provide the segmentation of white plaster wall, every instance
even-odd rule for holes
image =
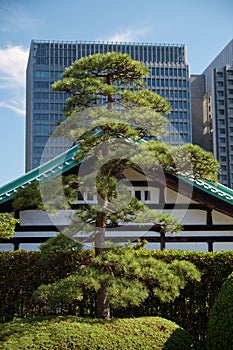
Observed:
[[[216,251],[229,250],[233,250],[233,244],[232,242],[224,243],[217,242],[213,244],[213,250]]]
[[[62,210],[58,211],[56,215],[49,214],[45,211],[37,210],[26,210],[20,212],[20,225],[24,226],[29,225],[69,225],[71,222],[71,217],[72,211],[70,210]]]
[[[190,197],[183,196],[183,195],[177,192],[167,188],[165,190],[165,202],[168,203],[191,203],[191,196],[192,192],[190,190]]]
[[[206,217],[207,215],[206,211],[204,211],[196,209],[173,209],[171,210],[164,210],[165,213],[168,213],[173,215],[179,220],[182,225],[187,224],[191,224],[195,225],[202,224],[206,224]]]
[[[212,213],[213,224],[229,224],[233,225],[233,217],[228,217],[230,216],[225,215],[214,210]]]

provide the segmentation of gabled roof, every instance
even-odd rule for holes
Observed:
[[[15,194],[19,188],[22,188],[27,185],[34,181],[40,182],[51,179],[55,177],[68,171],[76,166],[78,164],[74,160],[74,155],[79,149],[77,144],[63,153],[49,161],[45,163],[16,179],[1,187],[0,188],[0,205],[5,202],[13,199]]]
[[[34,169],[22,176],[1,187],[0,188],[0,209],[3,203],[11,201],[18,189],[28,185],[33,181],[39,181],[37,182],[47,181],[61,174],[66,173],[77,166],[77,164],[74,157],[79,148],[78,144],[77,144],[58,156]],[[172,179],[170,182],[173,189],[177,181],[181,181],[188,186],[192,186],[194,191],[196,201],[199,197],[201,198],[200,202],[205,201],[205,198],[208,198],[208,203],[213,202],[213,204],[219,203],[216,208],[216,205],[211,206],[217,210],[221,211],[221,205],[228,208],[222,212],[227,212],[233,217],[233,190],[221,184],[217,185],[213,183],[193,176],[180,173],[179,175],[167,174],[168,178]],[[167,181],[167,185],[169,186],[169,181]],[[98,131],[95,135],[98,136]]]

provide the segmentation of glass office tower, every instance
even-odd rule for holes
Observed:
[[[202,74],[205,76],[205,92],[204,101],[206,106],[205,115],[209,118],[207,118],[211,127],[209,129],[209,137],[212,141],[212,147],[215,158],[219,160],[220,164],[220,182],[229,187],[233,188],[233,39],[228,44],[211,63]]]
[[[67,95],[64,93],[54,93],[51,88],[52,83],[57,80],[62,78],[62,73],[66,67],[70,66],[72,62],[85,56],[98,53],[115,52],[128,53],[133,59],[141,61],[150,68],[150,73],[145,80],[148,88],[159,94],[168,100],[172,107],[172,112],[168,115],[171,123],[166,141],[172,144],[186,143],[191,141],[190,75],[187,60],[186,45],[164,44],[105,42],[90,42],[82,41],[70,42],[48,41],[32,41],[31,44],[27,70],[26,97],[26,172],[38,166],[40,163],[43,150],[50,136],[56,127],[58,122],[63,119],[63,109]],[[59,144],[48,147],[48,151],[47,158],[50,159],[67,149],[68,145],[64,139]]]

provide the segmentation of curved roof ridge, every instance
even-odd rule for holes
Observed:
[[[75,167],[77,164],[74,159],[74,154],[79,150],[78,143],[72,147],[61,154],[36,168],[3,186],[0,189],[0,204],[13,199],[15,191],[20,188],[25,186],[29,184],[33,181],[46,181],[66,172],[71,169]],[[189,184],[211,195],[216,198],[223,200],[229,204],[233,205],[233,190],[221,184],[215,184],[206,180],[201,179],[194,176],[190,174],[178,173],[177,175],[173,175]],[[97,137],[99,135],[99,131],[94,133]],[[140,142],[147,142],[143,138]]]

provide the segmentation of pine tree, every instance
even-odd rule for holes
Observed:
[[[96,316],[100,318],[110,318],[110,303],[120,299],[113,296],[117,289],[116,283],[120,284],[120,289],[129,289],[129,285],[125,279],[120,282],[119,278],[111,279],[106,273],[108,267],[104,262],[111,254],[106,248],[106,230],[116,226],[120,223],[138,222],[142,225],[147,223],[156,224],[160,227],[160,233],[164,236],[166,232],[174,233],[182,229],[180,224],[175,217],[150,209],[140,201],[130,195],[128,191],[129,182],[126,173],[132,169],[144,174],[156,175],[156,171],[192,171],[192,166],[185,160],[190,160],[189,155],[198,154],[197,149],[180,147],[182,157],[177,157],[178,151],[157,140],[166,132],[168,121],[166,116],[171,108],[168,102],[157,94],[145,88],[144,79],[148,74],[149,70],[139,62],[131,59],[128,54],[109,53],[85,57],[75,62],[63,72],[63,79],[52,84],[55,91],[67,93],[68,97],[64,113],[67,119],[57,129],[55,136],[64,136],[77,141],[79,149],[75,157],[79,170],[78,177],[66,178],[65,188],[68,202],[74,204],[77,191],[81,196],[85,190],[89,191],[90,195],[97,194],[98,203],[93,205],[80,205],[72,222],[65,234],[74,239],[75,233],[89,233],[94,242],[95,254],[95,263],[101,260],[96,271],[88,267],[84,270],[86,282],[88,272],[96,293]],[[214,159],[203,154],[202,160],[209,159],[209,165],[213,164],[212,178],[216,178],[215,176],[218,166]],[[205,167],[198,167],[198,159],[196,159],[195,168],[196,176],[206,175],[210,176],[210,172],[205,173]],[[46,188],[46,181],[45,186],[43,200],[53,202],[51,195],[51,184]],[[139,282],[138,287],[139,299],[145,298],[147,292]],[[66,290],[65,280],[60,288]],[[153,141],[143,142],[144,137]],[[99,278],[93,277],[97,273]]]
[[[148,68],[144,66],[140,62],[132,60],[128,54],[108,53],[104,55],[100,54],[85,57],[75,62],[64,71],[63,80],[56,82],[53,86],[54,90],[66,92],[70,95],[66,102],[65,114],[67,118],[74,119],[74,124],[78,125],[76,137],[78,137],[80,150],[76,156],[77,162],[84,158],[92,158],[96,165],[97,173],[95,174],[98,197],[98,205],[84,208],[77,214],[79,223],[81,218],[83,223],[94,224],[94,230],[93,234],[95,251],[96,256],[104,254],[105,232],[108,226],[115,225],[119,221],[123,222],[138,221],[140,215],[142,221],[147,222],[148,210],[139,200],[128,198],[126,186],[122,186],[120,193],[116,188],[119,181],[125,178],[124,173],[126,169],[133,168],[137,161],[137,155],[134,148],[143,137],[158,137],[165,132],[168,119],[163,115],[171,110],[168,102],[160,96],[144,87],[144,79],[148,72]],[[104,280],[97,292],[97,317],[109,317],[111,312],[106,294],[106,284]],[[160,213],[151,210],[148,216],[153,217],[153,223],[158,222]],[[170,229],[172,233],[181,228],[178,221],[174,219]],[[87,128],[86,122],[91,120],[91,132],[85,132]],[[116,201],[124,204],[120,209],[116,207]],[[148,159],[149,165],[155,163],[155,159]],[[81,226],[74,222],[74,231]],[[87,225],[82,225],[83,231],[88,231]],[[131,148],[127,145],[128,139],[132,141]],[[74,138],[74,131],[72,127],[72,135]],[[98,137],[94,134],[99,131]]]

